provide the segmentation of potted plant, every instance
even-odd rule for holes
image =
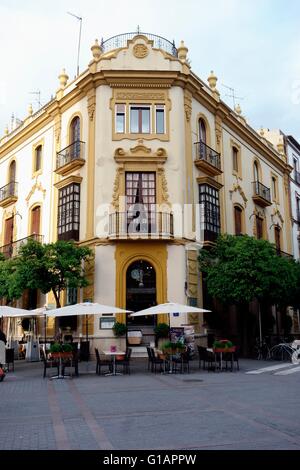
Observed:
[[[116,337],[120,337],[125,335],[127,331],[127,327],[126,324],[119,322],[115,322],[112,329],[113,329],[114,334]]]
[[[214,353],[215,352],[233,352],[235,351],[235,347],[231,341],[226,339],[224,340],[218,340],[214,341],[213,346]]]
[[[69,357],[72,355],[73,349],[72,345],[68,343],[64,344],[58,343],[56,342],[50,346],[50,352],[52,357],[57,358],[61,357],[61,358],[65,357]]]
[[[168,324],[164,323],[158,323],[154,330],[156,342],[156,346],[158,346],[159,340],[164,340],[168,338],[170,329]]]

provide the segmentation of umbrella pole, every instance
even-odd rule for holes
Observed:
[[[88,316],[86,313],[86,336],[87,352],[87,364],[86,369],[88,373],[89,370],[89,352],[88,335]]]
[[[47,317],[45,312],[44,317],[44,352],[46,358],[46,345],[47,329]]]

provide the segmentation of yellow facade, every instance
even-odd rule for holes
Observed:
[[[17,167],[18,196],[9,197],[0,196],[1,241],[5,246],[5,220],[17,212],[22,215],[22,225],[14,216],[13,241],[30,236],[31,209],[39,204],[42,210],[41,231],[45,242],[55,241],[59,235],[57,224],[61,191],[71,185],[80,185],[80,214],[79,243],[89,245],[95,251],[95,266],[89,269],[90,288],[80,293],[81,300],[88,298],[98,302],[126,308],[126,277],[128,268],[133,262],[142,260],[152,266],[156,272],[155,302],[175,301],[182,303],[191,302],[203,307],[203,300],[196,256],[189,245],[204,246],[212,243],[199,212],[199,191],[213,191],[220,208],[220,218],[216,227],[220,232],[236,233],[235,208],[240,209],[242,233],[257,236],[257,216],[263,220],[263,237],[274,243],[274,224],[280,228],[282,251],[291,253],[291,224],[288,200],[288,176],[291,169],[287,163],[286,155],[268,144],[263,137],[249,126],[238,107],[233,111],[220,98],[215,73],[210,74],[207,85],[191,71],[187,56],[188,50],[183,43],[176,49],[163,42],[158,43],[138,33],[118,48],[101,46],[97,43],[91,48],[93,57],[86,70],[69,84],[67,74],[63,71],[59,77],[59,87],[54,98],[35,115],[31,111],[19,128],[0,138],[0,188],[9,184],[9,166],[14,159]],[[125,202],[127,174],[154,174],[156,213],[156,233],[140,232],[130,237],[121,215],[129,211]],[[100,328],[98,318],[89,318],[89,331],[97,338],[110,338],[111,333]],[[78,140],[81,144],[69,151],[72,144],[71,125],[75,116],[79,118]],[[41,170],[34,172],[35,149],[42,144],[43,157]],[[174,326],[191,322],[195,323],[195,318],[183,315],[170,320]],[[276,181],[276,196],[271,194],[273,177]],[[255,161],[259,172],[256,187],[254,171]],[[166,316],[159,316],[158,322],[168,322]],[[237,151],[236,160],[233,164],[233,147]],[[202,332],[202,317],[196,326]],[[85,334],[83,322],[78,331]],[[119,316],[118,320],[125,321],[125,316]]]

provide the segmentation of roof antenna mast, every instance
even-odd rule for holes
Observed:
[[[68,12],[66,13],[76,18],[79,22],[79,35],[78,44],[77,61],[77,75],[75,76],[79,76],[79,61],[80,53],[81,37],[82,21],[82,17],[80,17],[70,12]]]

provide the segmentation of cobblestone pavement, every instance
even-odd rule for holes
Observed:
[[[28,363],[16,360],[14,372],[9,372],[0,386],[0,449],[96,449],[173,449],[300,449],[300,420],[299,367],[288,364],[280,369],[280,363],[245,360],[240,362],[240,371],[230,372],[199,371],[197,362],[192,363],[190,374],[153,374],[147,371],[147,362],[140,359],[133,359],[130,375],[108,377],[95,375],[94,364],[90,364],[88,372],[85,363],[80,364],[80,377],[62,380],[42,379],[42,363]],[[292,371],[288,375],[277,374],[283,370]],[[256,369],[256,373],[247,373]],[[46,372],[51,375],[51,369]]]

